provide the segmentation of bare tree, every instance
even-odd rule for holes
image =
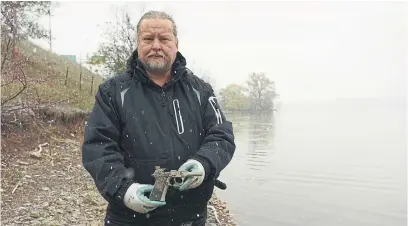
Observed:
[[[204,69],[202,69],[195,72],[201,79],[202,79],[206,82],[210,84],[210,85],[214,87],[216,83],[216,81],[214,77],[212,76],[211,75],[209,71]]]
[[[110,22],[106,22],[107,28],[103,36],[105,39],[100,45],[98,49],[97,55],[103,57],[104,61],[104,65],[107,73],[106,77],[114,76],[122,72],[126,69],[126,64],[127,60],[132,54],[136,47],[135,37],[136,31],[136,23],[132,23],[132,18],[126,10],[126,5],[121,10],[116,12],[116,20],[114,23]],[[145,12],[146,8],[146,4],[141,1],[138,5],[140,8],[140,16]],[[131,16],[138,16],[136,13],[136,15],[132,13]]]
[[[12,54],[21,39],[22,40],[29,38],[27,37],[36,38],[48,38],[48,31],[39,25],[38,20],[39,17],[48,13],[52,2],[12,1],[3,1],[1,4],[1,33],[2,53],[1,70],[3,70]]]
[[[30,82],[33,82],[28,79],[24,70],[31,63],[30,58],[20,56],[19,51],[20,42],[29,38],[40,39],[48,38],[49,36],[48,31],[38,23],[38,18],[49,13],[51,6],[51,2],[39,2],[27,1],[23,2],[13,1],[6,1],[1,3],[1,55],[1,65],[2,91],[1,104],[4,110],[7,110],[6,104],[19,97],[28,87]],[[34,82],[40,82],[38,80]]]
[[[216,81],[214,77],[213,77],[208,69],[205,69],[201,67],[197,66],[196,62],[194,60],[193,64],[192,62],[191,71],[197,76],[214,87],[216,85]]]
[[[37,123],[39,119],[35,111],[46,105],[51,105],[56,104],[56,102],[40,99],[41,85],[46,82],[55,81],[55,73],[52,68],[53,62],[36,56],[36,48],[29,50],[26,46],[31,46],[28,39],[48,39],[50,36],[48,31],[39,23],[39,18],[50,14],[51,7],[56,7],[59,5],[48,1],[41,1],[37,2],[31,1],[3,1],[1,4],[1,104],[2,108],[1,115],[1,125],[5,130],[11,126],[21,126],[26,123],[41,126]]]
[[[249,78],[246,83],[247,85],[247,90],[249,94],[249,98],[251,107],[254,111],[266,111],[274,109],[273,101],[277,94],[275,88],[275,83],[267,77],[265,73],[256,73],[252,72],[254,73],[250,73]]]

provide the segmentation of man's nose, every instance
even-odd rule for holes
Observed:
[[[152,49],[156,50],[160,50],[161,48],[161,44],[158,38],[156,38],[153,40],[153,44]]]

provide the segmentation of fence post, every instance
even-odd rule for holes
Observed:
[[[82,67],[80,73],[79,86],[79,90],[81,90],[81,86],[82,76]]]
[[[67,66],[66,75],[65,82],[64,86],[65,85],[66,88],[67,86],[67,82],[69,70],[68,71],[69,66]]]
[[[93,90],[94,74],[93,76],[92,74],[91,88],[90,94],[92,94]]]

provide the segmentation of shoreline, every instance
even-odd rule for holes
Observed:
[[[70,131],[64,136],[60,134],[54,134],[50,137],[43,137],[39,140],[37,136],[30,134],[20,141],[2,137],[1,180],[1,189],[2,197],[1,202],[2,212],[1,225],[20,225],[24,224],[33,225],[103,225],[107,203],[98,192],[92,180],[83,167],[81,161],[80,140],[81,134]],[[225,202],[217,197],[215,191],[208,204],[207,226],[236,226]],[[20,135],[27,135],[23,131]]]
[[[214,190],[214,193],[211,198],[208,204],[208,216],[206,226],[220,225],[225,226],[235,226],[237,225],[231,213],[228,208],[227,203],[218,198]]]

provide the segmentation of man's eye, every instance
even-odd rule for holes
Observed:
[[[153,39],[149,37],[145,37],[147,38],[144,38],[144,40],[151,40]]]

